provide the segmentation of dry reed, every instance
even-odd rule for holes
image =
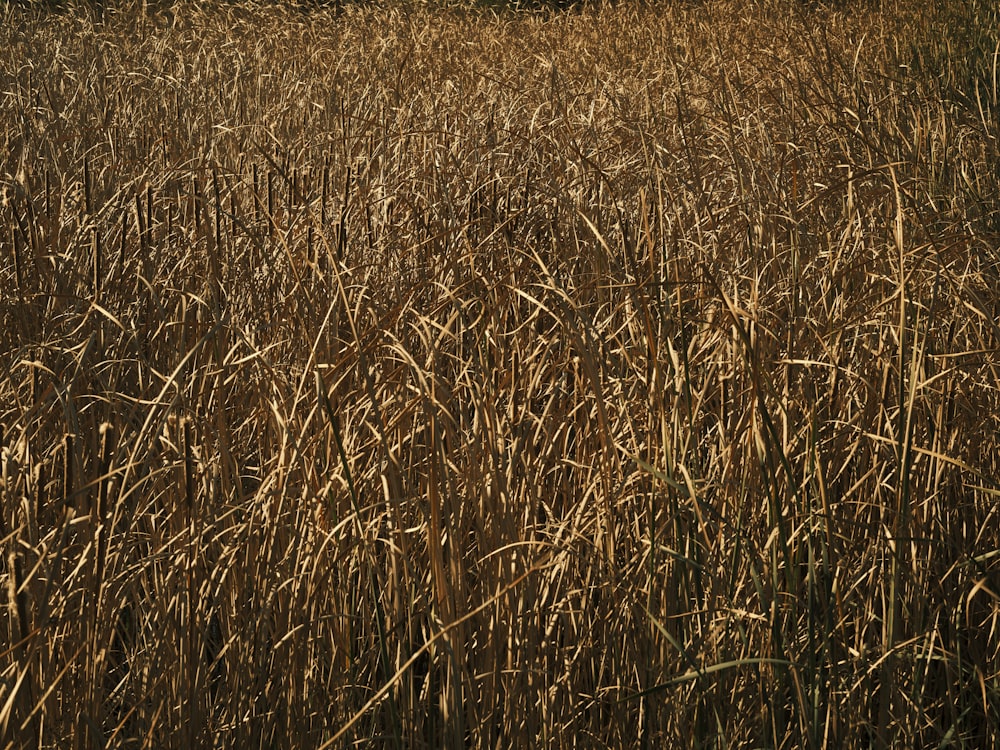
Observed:
[[[844,3],[834,8],[774,0],[713,0],[527,13],[406,5],[304,11],[270,6],[181,4],[155,12],[128,5],[48,12],[5,5],[0,30],[0,255],[3,607],[0,617],[0,737],[6,747],[682,747],[997,746],[1000,711],[1000,390],[1000,127],[997,18],[987,3]]]

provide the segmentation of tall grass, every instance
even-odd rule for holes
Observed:
[[[499,13],[407,5],[311,11],[233,4],[51,13],[5,7],[0,28],[0,311],[4,608],[0,616],[0,736],[8,747],[633,747],[990,747],[1000,742],[1000,355],[1000,127],[997,18],[987,3],[845,3],[835,9],[774,0],[587,7],[571,13]]]

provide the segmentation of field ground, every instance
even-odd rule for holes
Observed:
[[[4,607],[0,613],[0,747],[67,747],[997,747],[1000,741],[1000,38],[991,2],[713,0],[513,12],[418,4],[309,9],[220,3],[41,10],[6,4],[0,12],[0,401]]]

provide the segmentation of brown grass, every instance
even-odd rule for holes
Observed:
[[[777,0],[716,0],[521,14],[404,5],[309,12],[244,5],[86,11],[0,10],[0,250],[3,608],[0,618],[0,737],[6,747],[742,747],[997,746],[1000,714],[1000,126],[997,19],[986,3],[853,3],[836,10]]]

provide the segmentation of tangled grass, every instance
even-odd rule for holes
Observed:
[[[0,619],[0,744],[7,747],[752,747],[995,746],[1000,742],[1000,355],[1000,126],[997,18],[987,3],[846,3],[834,8],[774,0],[713,0],[526,13],[410,5],[309,10],[249,5],[111,6],[55,12],[5,6],[0,32],[0,315],[3,577],[7,594]]]

